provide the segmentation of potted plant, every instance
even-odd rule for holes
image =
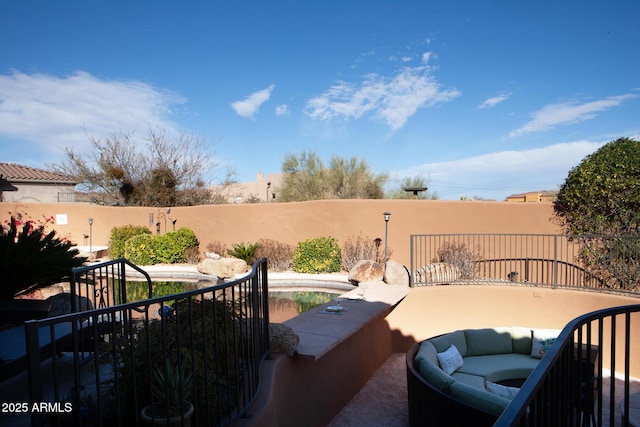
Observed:
[[[193,404],[186,400],[191,396],[193,384],[193,377],[192,373],[186,366],[183,359],[181,363],[176,366],[167,359],[164,368],[158,367],[154,368],[152,372],[152,381],[153,403],[142,409],[141,414],[142,419],[150,425],[177,426],[190,427],[194,409]]]

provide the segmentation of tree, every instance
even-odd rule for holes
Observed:
[[[605,287],[635,291],[640,284],[640,230],[638,226],[640,219],[640,141],[627,138],[621,138],[608,143],[592,154],[584,158],[581,163],[570,171],[567,178],[561,187],[554,205],[555,216],[567,233],[575,236],[571,239],[580,246],[580,258],[588,275],[597,278]],[[595,237],[589,235],[600,235]]]
[[[387,193],[386,197],[392,199],[413,199],[414,197],[413,193],[405,191],[406,188],[424,188],[428,187],[428,182],[422,175],[411,177],[406,177],[403,179],[393,188]],[[423,200],[436,200],[440,198],[437,193],[425,191],[418,193],[417,198]]]
[[[157,206],[192,205],[210,203],[216,199],[205,182],[203,177],[219,171],[220,163],[214,160],[204,139],[184,132],[171,134],[165,129],[151,128],[143,138],[137,138],[133,132],[123,132],[111,134],[101,138],[88,136],[91,146],[90,153],[77,153],[71,148],[64,148],[65,156],[61,163],[50,167],[56,171],[62,172],[75,178],[87,193],[91,194],[94,202],[117,205]],[[220,190],[233,181],[234,170],[226,169]]]
[[[314,151],[304,151],[298,155],[292,154],[286,155],[282,165],[282,170],[285,175],[279,198],[283,202],[330,199],[370,199],[383,197],[383,187],[387,179],[387,175],[373,173],[364,159],[354,157],[347,159],[337,156],[332,157],[329,167],[325,167],[324,163]]]
[[[568,234],[638,235],[640,219],[640,141],[627,138],[620,138],[605,145],[595,152],[584,158],[581,163],[570,171],[558,194],[557,199],[553,205],[556,218]]]

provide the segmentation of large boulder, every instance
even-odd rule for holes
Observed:
[[[270,323],[269,326],[270,353],[273,354],[280,353],[284,353],[290,356],[294,356],[296,352],[299,342],[299,336],[288,326],[281,323]]]
[[[50,317],[72,313],[71,307],[72,297],[71,293],[60,293],[55,295],[50,296],[47,300],[51,302],[51,307],[49,313]],[[94,309],[92,302],[88,298],[81,296],[76,296],[76,306],[79,311],[86,311]]]
[[[382,281],[384,276],[384,269],[382,265],[372,260],[361,260],[349,271],[348,278],[349,282],[356,284],[365,282]]]
[[[417,284],[421,283],[428,284],[448,284],[457,280],[461,275],[460,271],[455,265],[447,263],[433,263],[424,266],[417,270],[416,273],[415,283]]]
[[[384,273],[383,281],[390,285],[404,286],[408,287],[410,283],[410,277],[408,269],[403,265],[397,262],[393,261],[388,261]]]
[[[221,279],[232,278],[240,274],[247,272],[248,268],[247,263],[243,260],[235,258],[222,258],[218,259],[206,258],[196,266],[199,273],[210,275],[213,275]]]

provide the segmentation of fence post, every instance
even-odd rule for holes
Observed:
[[[557,288],[558,286],[558,260],[557,247],[558,243],[557,240],[558,236],[554,235],[554,245],[553,266],[553,288]]]
[[[38,404],[43,401],[42,379],[40,369],[40,351],[38,323],[33,320],[25,322],[24,326],[25,330],[25,337],[27,357],[29,392],[29,407],[31,408],[33,404]],[[44,426],[44,414],[38,411],[31,411],[31,425],[36,427],[39,426]],[[52,357],[56,357],[54,354]]]
[[[415,268],[414,267],[414,243],[415,235],[410,235],[410,266],[409,283],[409,287],[413,287],[414,281]]]

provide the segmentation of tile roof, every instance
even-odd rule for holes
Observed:
[[[61,173],[53,172],[13,163],[4,163],[0,162],[0,173],[2,177],[13,183],[40,183],[44,182],[49,183],[53,183],[76,184],[72,177]]]

